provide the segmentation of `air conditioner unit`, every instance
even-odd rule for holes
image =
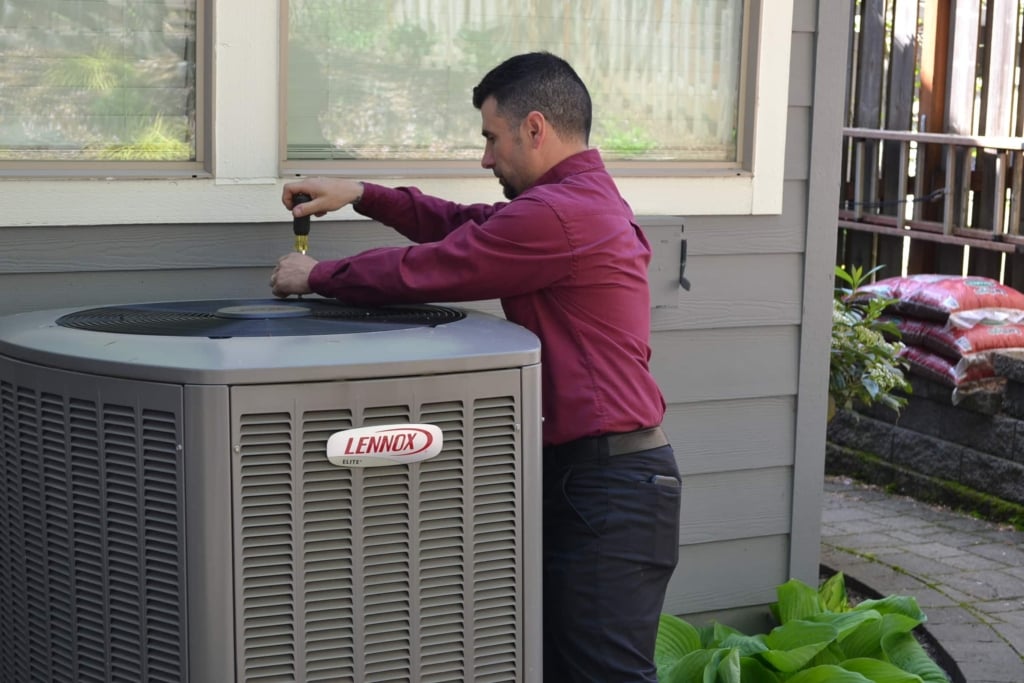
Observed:
[[[221,683],[228,681],[422,681],[528,681],[540,678],[540,344],[531,333],[500,318],[439,305],[360,309],[317,298],[298,300],[186,301],[25,313],[0,317],[0,681],[6,683],[99,681]],[[381,466],[336,466],[325,455],[330,436],[353,428],[431,424],[440,429],[444,444],[436,458]]]

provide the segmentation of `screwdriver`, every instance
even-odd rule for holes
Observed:
[[[310,229],[310,217],[307,215],[300,217],[293,217],[293,230],[295,237],[294,247],[295,251],[305,255],[308,249],[308,237]],[[292,196],[293,203],[293,207],[311,200],[311,196],[303,193],[297,193]]]

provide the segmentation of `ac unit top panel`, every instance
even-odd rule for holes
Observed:
[[[62,327],[129,334],[220,338],[245,337],[267,337],[352,334],[445,324],[464,319],[465,313],[458,309],[435,305],[417,305],[366,307],[353,306],[331,299],[314,297],[303,299],[162,301],[149,303],[114,305],[78,310],[60,317],[55,321]]]
[[[474,311],[432,306],[346,310],[338,315],[336,302],[315,298],[298,300],[215,300],[192,302],[161,302],[87,309],[52,309],[0,317],[0,354],[26,362],[115,377],[187,384],[246,384],[357,379],[467,372],[533,365],[540,362],[540,342],[530,331],[500,318]]]

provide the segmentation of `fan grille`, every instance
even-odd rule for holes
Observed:
[[[215,338],[295,336],[360,333],[439,325],[462,320],[466,314],[456,309],[433,305],[386,306],[373,308],[353,306],[327,299],[272,300],[207,300],[176,302],[161,302],[101,307],[77,311],[60,317],[55,321],[59,326],[83,330],[125,334]]]

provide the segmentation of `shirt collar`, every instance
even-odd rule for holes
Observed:
[[[548,184],[558,183],[566,178],[583,172],[595,170],[602,170],[604,165],[598,149],[590,148],[577,153],[566,158],[548,170],[534,183],[533,187]]]

